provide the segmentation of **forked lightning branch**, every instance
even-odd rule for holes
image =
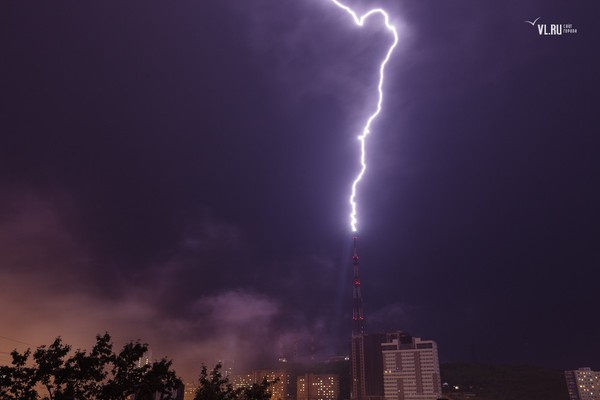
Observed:
[[[384,77],[385,68],[398,42],[398,35],[395,27],[390,22],[389,16],[386,11],[380,8],[372,9],[360,16],[349,7],[337,0],[331,0],[335,5],[349,14],[356,25],[362,27],[367,19],[371,16],[379,14],[383,17],[386,29],[393,35],[393,41],[380,65],[379,71],[378,94],[377,104],[376,108],[366,121],[358,138],[360,142],[360,163],[361,167],[359,172],[352,184],[349,201],[351,207],[350,220],[351,230],[356,233],[358,224],[357,215],[357,188],[359,183],[362,179],[367,167],[366,158],[366,140],[371,131],[371,126],[382,110]]]

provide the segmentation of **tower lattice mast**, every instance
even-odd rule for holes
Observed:
[[[357,239],[356,235],[353,239],[353,253],[352,257],[353,273],[353,300],[352,333],[353,336],[357,336],[364,333],[364,326],[363,303],[361,291],[361,284],[359,276],[359,258],[357,252]]]

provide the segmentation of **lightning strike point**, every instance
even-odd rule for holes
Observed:
[[[357,205],[356,196],[358,183],[361,181],[367,167],[365,152],[366,146],[366,139],[370,132],[371,125],[380,113],[382,108],[384,75],[385,68],[398,42],[398,35],[395,26],[390,23],[389,16],[386,11],[380,8],[372,9],[360,16],[348,6],[337,0],[331,0],[332,3],[349,14],[357,26],[362,27],[367,19],[372,15],[379,14],[383,16],[386,29],[391,33],[394,39],[380,65],[379,71],[378,96],[377,106],[375,110],[366,121],[361,134],[358,138],[360,142],[360,160],[361,168],[351,186],[351,194],[349,198],[349,203],[351,207],[350,222],[352,232],[357,232]]]

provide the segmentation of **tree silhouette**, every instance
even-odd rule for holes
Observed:
[[[0,367],[0,398],[8,400],[37,400],[38,396],[35,389],[36,381],[36,368],[26,366],[32,351],[28,350],[21,354],[15,351],[11,352],[12,360],[12,366],[4,366]]]
[[[269,389],[270,386],[277,382],[277,379],[273,381],[268,381],[266,377],[264,377],[262,383],[255,383],[248,387],[243,388],[240,392],[238,396],[238,400],[268,400],[272,397],[272,393]]]
[[[137,400],[154,399],[155,394],[159,392],[161,400],[172,400],[174,391],[181,385],[181,381],[171,368],[172,362],[164,358],[151,364],[138,366],[138,361],[148,352],[148,345],[137,342],[130,342],[118,353],[113,352],[110,334],[96,336],[96,343],[90,353],[80,350],[71,353],[71,346],[64,344],[59,336],[50,346],[41,346],[32,354],[29,349],[22,354],[16,351],[11,352],[12,360],[11,366],[0,366],[0,400],[36,400],[41,398],[45,400],[125,400],[133,397]],[[41,386],[45,392],[41,397],[38,391]]]
[[[234,389],[228,379],[222,375],[221,370],[222,366],[219,362],[209,374],[206,366],[203,365],[199,379],[199,386],[195,394],[194,400],[269,400],[272,394],[269,389],[271,385],[275,384],[279,380],[269,381],[265,377],[260,384],[255,383],[247,387]]]

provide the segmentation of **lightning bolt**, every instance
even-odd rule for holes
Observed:
[[[392,33],[394,39],[388,50],[384,59],[381,63],[379,69],[378,98],[376,110],[372,113],[366,121],[361,134],[357,137],[360,142],[360,159],[361,169],[352,184],[351,189],[351,194],[349,198],[349,202],[351,206],[350,221],[351,228],[353,232],[357,232],[357,209],[356,194],[358,184],[362,179],[367,167],[366,160],[366,139],[370,132],[371,125],[381,112],[383,99],[383,92],[384,74],[385,68],[398,42],[398,35],[396,29],[390,22],[389,16],[386,11],[380,8],[372,9],[360,16],[349,7],[337,0],[331,0],[333,4],[345,11],[351,16],[356,25],[362,27],[367,19],[372,15],[379,14],[383,16],[386,29]]]

